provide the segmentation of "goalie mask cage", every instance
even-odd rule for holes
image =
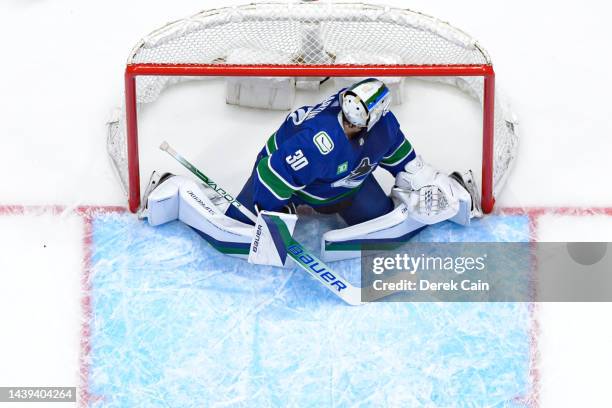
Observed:
[[[182,79],[197,77],[379,77],[424,77],[451,83],[481,102],[483,109],[482,161],[482,208],[487,213],[492,211],[496,195],[501,190],[514,158],[518,141],[515,119],[495,97],[495,73],[487,52],[470,36],[447,23],[414,11],[359,3],[303,2],[263,3],[205,11],[188,18],[169,24],[153,32],[139,42],[132,52],[125,71],[125,105],[119,119],[110,124],[107,145],[111,160],[128,195],[129,210],[135,213],[140,203],[140,179],[138,145],[138,105],[155,101],[164,88]]]

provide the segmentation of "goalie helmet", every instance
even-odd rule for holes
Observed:
[[[370,130],[378,121],[383,116],[388,112],[391,99],[390,91],[386,85],[381,81],[373,78],[369,78],[353,85],[341,94],[341,104],[343,113],[346,119],[353,125]]]

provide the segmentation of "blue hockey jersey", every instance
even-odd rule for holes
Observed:
[[[273,211],[281,208],[289,202],[305,203],[314,207],[330,205],[349,197],[357,191],[363,182],[379,165],[395,175],[404,169],[405,165],[416,157],[414,150],[409,142],[405,138],[394,115],[390,112],[381,118],[369,132],[364,131],[349,140],[343,129],[340,96],[342,90],[315,106],[304,106],[291,113],[280,127],[269,139],[260,153],[260,159],[256,166],[257,177],[253,177],[253,187],[254,201],[259,208]]]

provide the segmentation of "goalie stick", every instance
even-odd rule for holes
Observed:
[[[362,305],[360,289],[351,284],[345,279],[332,271],[327,265],[312,254],[292,237],[286,225],[281,218],[273,216],[265,216],[264,220],[280,245],[295,262],[299,266],[345,302],[353,306]],[[187,160],[180,155],[165,141],[160,145],[160,149],[166,152],[211,188],[220,196],[255,223],[257,223],[257,217],[245,207]]]
[[[218,186],[218,184],[209,178],[193,165],[179,154],[165,141],[160,145],[160,149],[166,152],[180,163],[206,184],[206,185],[214,190],[217,194],[239,210],[243,214],[248,218],[255,223],[257,222],[257,217],[251,212],[237,201],[234,197]]]

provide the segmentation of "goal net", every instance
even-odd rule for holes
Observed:
[[[252,77],[268,80],[293,78],[292,85],[309,80],[373,77],[395,81],[407,77],[421,77],[452,84],[480,102],[483,111],[482,158],[482,205],[486,213],[492,211],[496,196],[501,190],[515,157],[518,140],[516,120],[495,95],[495,75],[489,55],[472,37],[447,23],[414,11],[360,3],[346,3],[302,1],[285,3],[262,3],[204,11],[191,17],[166,25],[143,38],[132,51],[125,72],[125,99],[124,108],[118,118],[110,123],[107,143],[109,155],[128,197],[130,211],[135,212],[140,203],[140,171],[138,147],[138,110],[140,105],[154,102],[166,87],[183,80],[205,77],[245,78]]]

